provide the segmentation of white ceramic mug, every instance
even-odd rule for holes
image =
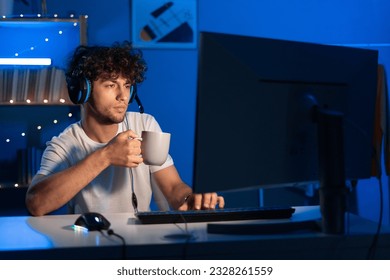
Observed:
[[[141,147],[141,151],[143,159],[145,164],[150,165],[154,165],[161,166],[166,160],[168,156],[169,151],[170,141],[171,134],[164,132],[146,131],[142,131],[141,137],[142,137]]]

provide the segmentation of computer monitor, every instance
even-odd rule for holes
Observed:
[[[373,155],[372,142],[376,94],[378,55],[377,51],[371,50],[265,38],[207,32],[201,32],[200,37],[199,51],[193,187],[196,192],[222,191],[275,186],[290,186],[307,182],[319,182],[322,174],[319,156],[319,123],[316,117],[318,112],[326,112],[326,116],[339,118],[336,122],[339,127],[330,127],[340,135],[341,147],[336,147],[325,140],[325,149],[333,149],[339,165],[345,169],[339,179],[353,180],[371,177]],[[325,131],[332,141],[333,132],[328,133],[326,124]],[[322,150],[326,156],[328,151]]]

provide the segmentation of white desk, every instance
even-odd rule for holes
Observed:
[[[142,225],[137,223],[133,215],[128,213],[112,214],[103,214],[111,223],[111,229],[125,239],[125,248],[120,238],[96,231],[88,232],[74,230],[72,225],[79,215],[59,215],[38,217],[22,216],[0,218],[0,259],[119,259],[123,258],[136,259],[180,259],[184,258],[193,259],[365,259],[377,227],[375,223],[365,220],[354,215],[348,215],[346,222],[348,226],[346,234],[341,236],[324,234],[320,232],[313,232],[259,235],[207,234],[207,223],[191,223],[186,226],[193,236],[192,240],[180,239],[169,239],[168,235],[184,233],[185,224]],[[390,228],[383,228],[378,243],[376,253],[376,259],[390,259]],[[319,207],[297,207],[291,221],[320,218]],[[263,220],[255,222],[268,223],[275,221]],[[242,221],[241,223],[251,223],[254,221]]]

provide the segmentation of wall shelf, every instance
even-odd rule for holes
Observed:
[[[0,69],[0,90],[2,93],[0,97],[0,104],[8,105],[35,104],[71,104],[68,95],[65,78],[64,70],[53,67],[46,67],[41,69],[18,68],[14,69]]]
[[[73,17],[68,18],[48,17],[6,17],[0,18],[0,38],[11,38],[4,41],[0,47],[0,58],[48,58],[53,63],[49,66],[5,65],[0,65],[0,105],[9,105],[36,104],[43,105],[48,104],[52,105],[71,104],[68,95],[66,86],[64,69],[67,67],[67,60],[77,46],[87,44],[87,16],[82,15],[77,18]]]
[[[46,141],[57,135],[69,125],[80,119],[80,106],[74,104],[70,101],[67,90],[65,78],[65,70],[69,58],[78,45],[87,45],[87,16],[81,16],[77,18],[37,17],[14,17],[0,18],[0,38],[4,39],[0,47],[0,58],[50,58],[51,66],[0,65],[0,151],[0,188],[7,188],[16,186],[23,187],[28,185],[39,167],[41,157]]]

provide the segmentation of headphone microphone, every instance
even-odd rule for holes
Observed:
[[[139,110],[139,111],[142,115],[144,112],[144,108],[137,93],[138,91],[137,86],[136,82],[133,86],[132,84],[130,91],[129,104],[133,102],[134,98],[138,106]]]
[[[136,94],[135,99],[139,108],[139,111],[142,115],[144,112],[144,108],[142,104],[138,95],[137,96]]]

